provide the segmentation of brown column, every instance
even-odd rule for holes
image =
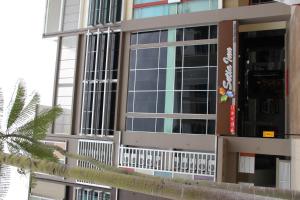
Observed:
[[[292,6],[291,12],[291,16],[289,28],[289,48],[288,55],[289,53],[288,61],[289,59],[288,68],[288,101],[288,118],[289,134],[295,134],[295,136],[291,136],[291,188],[295,190],[300,190],[300,137],[300,91],[299,87],[300,83],[300,33],[300,5],[295,5],[297,6]]]

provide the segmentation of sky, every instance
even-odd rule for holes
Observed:
[[[36,90],[41,96],[41,104],[46,105],[52,105],[52,97],[54,76],[56,49],[56,38],[48,39],[42,39],[44,21],[44,17],[46,4],[46,0],[31,0],[27,1],[21,0],[7,1],[1,0],[0,3],[0,86],[4,92],[5,104],[7,104],[11,97],[13,91],[18,80],[22,79],[25,81],[27,88],[29,94]]]
[[[4,93],[5,106],[7,106],[18,80],[23,79],[26,84],[28,93],[29,94],[35,91],[41,95],[41,105],[52,105],[52,98],[55,66],[56,48],[56,39],[42,39],[44,21],[44,17],[46,4],[46,0],[17,0],[11,1],[0,0],[0,87]],[[11,184],[5,200],[19,199],[17,200],[27,199],[28,189],[28,176],[18,174],[15,167],[11,167]]]

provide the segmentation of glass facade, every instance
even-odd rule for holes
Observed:
[[[201,11],[218,9],[218,0],[196,0],[182,1],[184,2],[174,4],[174,3],[170,4],[166,3],[162,3],[158,0],[135,0],[134,3],[134,9],[133,18],[135,19],[153,17],[169,15],[178,14],[189,13]]]
[[[81,133],[88,134],[112,134],[114,127],[114,118],[116,98],[117,79],[119,48],[120,37],[119,33],[114,33],[104,34],[96,33],[87,36],[86,64],[83,83],[83,103],[82,112]]]
[[[111,200],[111,193],[109,192],[100,191],[96,190],[88,189],[77,188],[75,191],[76,195],[75,196],[75,200]]]
[[[136,131],[163,132],[214,134],[214,119],[208,118],[216,113],[216,85],[217,63],[217,45],[216,40],[217,34],[217,26],[212,26],[207,26],[183,28],[148,32],[136,33],[132,34],[131,41],[130,65],[129,76],[127,110],[128,113],[174,114],[177,114],[179,119],[155,117],[147,119],[127,118],[127,130]],[[182,114],[198,114],[200,118],[191,120],[183,119]],[[195,45],[186,45],[185,41],[195,41]],[[140,47],[139,44],[148,44],[149,48]],[[179,45],[172,46],[169,42],[175,42]],[[202,44],[196,44],[198,40]],[[151,47],[152,44],[158,47]]]
[[[91,0],[90,2],[89,9],[89,13],[88,24],[91,25],[105,24],[109,23],[113,23],[117,22],[121,20],[122,4],[122,0]]]

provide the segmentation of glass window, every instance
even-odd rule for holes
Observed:
[[[138,33],[138,44],[144,44],[155,43],[159,43],[160,32],[158,31],[154,31],[152,32],[142,32]]]
[[[167,68],[167,48],[165,47],[161,47],[163,48],[160,48],[159,67],[162,68]]]
[[[216,81],[217,72],[217,68],[215,67],[210,67],[209,70],[209,90],[216,90],[216,83],[217,79]]]
[[[134,112],[155,113],[156,113],[156,104],[157,92],[137,92],[135,93],[134,106]]]
[[[186,133],[199,134],[206,134],[206,120],[189,119],[182,119],[182,133]]]
[[[158,67],[158,59],[159,49],[157,48],[151,48],[149,49],[141,49],[137,50],[137,64],[136,68],[139,69],[156,68]]]
[[[152,70],[136,70],[136,81],[135,90],[157,90],[157,86],[158,70],[156,69]]]
[[[164,132],[164,119],[163,118],[160,118],[156,119],[156,132]]]
[[[183,90],[207,90],[208,80],[208,70],[205,66],[205,68],[184,68],[183,73]]]
[[[198,92],[190,91],[186,91],[182,92],[182,113],[202,114],[207,114],[207,92],[202,92],[196,91]]]
[[[208,66],[208,45],[196,45],[192,46],[185,46],[184,49],[184,67],[193,67],[204,66]]]
[[[207,134],[215,134],[215,120],[208,120],[207,129]]]
[[[217,44],[211,44],[209,48],[210,48],[209,59],[210,57],[209,64],[211,66],[217,66]]]
[[[197,27],[185,28],[184,31],[184,39],[185,41],[190,40],[195,40],[208,39],[208,37],[209,27],[207,26],[199,26],[201,27]]]
[[[217,29],[217,25],[213,25],[211,26],[210,27],[210,39],[214,39],[217,38],[217,33],[218,33]]]
[[[152,119],[146,118],[148,119],[144,118],[136,118],[134,119],[133,120],[133,131],[142,131],[155,132],[155,120],[156,122],[155,118],[150,118]]]

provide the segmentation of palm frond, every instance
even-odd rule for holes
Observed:
[[[28,104],[27,103],[17,117],[14,123],[12,124],[7,132],[8,132],[8,134],[12,132],[19,127],[20,127],[33,120],[36,114],[37,107],[40,101],[40,97],[36,92],[32,97]]]
[[[41,159],[57,162],[58,160],[58,159],[54,154],[54,149],[44,145],[44,144],[38,141],[31,142],[29,141],[19,140],[15,140],[14,143],[26,153],[30,155],[31,157]]]
[[[2,122],[3,118],[3,110],[4,102],[2,90],[0,87],[0,130],[2,130],[2,126],[3,120]]]
[[[62,110],[60,107],[56,106],[53,107],[45,110],[40,113],[31,121],[22,126],[15,130],[14,134],[15,133],[23,134],[23,135],[32,137],[33,140],[41,140],[45,138],[48,128],[54,121],[62,112]]]
[[[25,102],[26,90],[22,81],[20,81],[17,86],[16,93],[12,98],[9,104],[9,108],[10,108],[8,115],[7,126],[7,128],[8,130],[15,121],[18,117],[22,110],[25,104]]]

